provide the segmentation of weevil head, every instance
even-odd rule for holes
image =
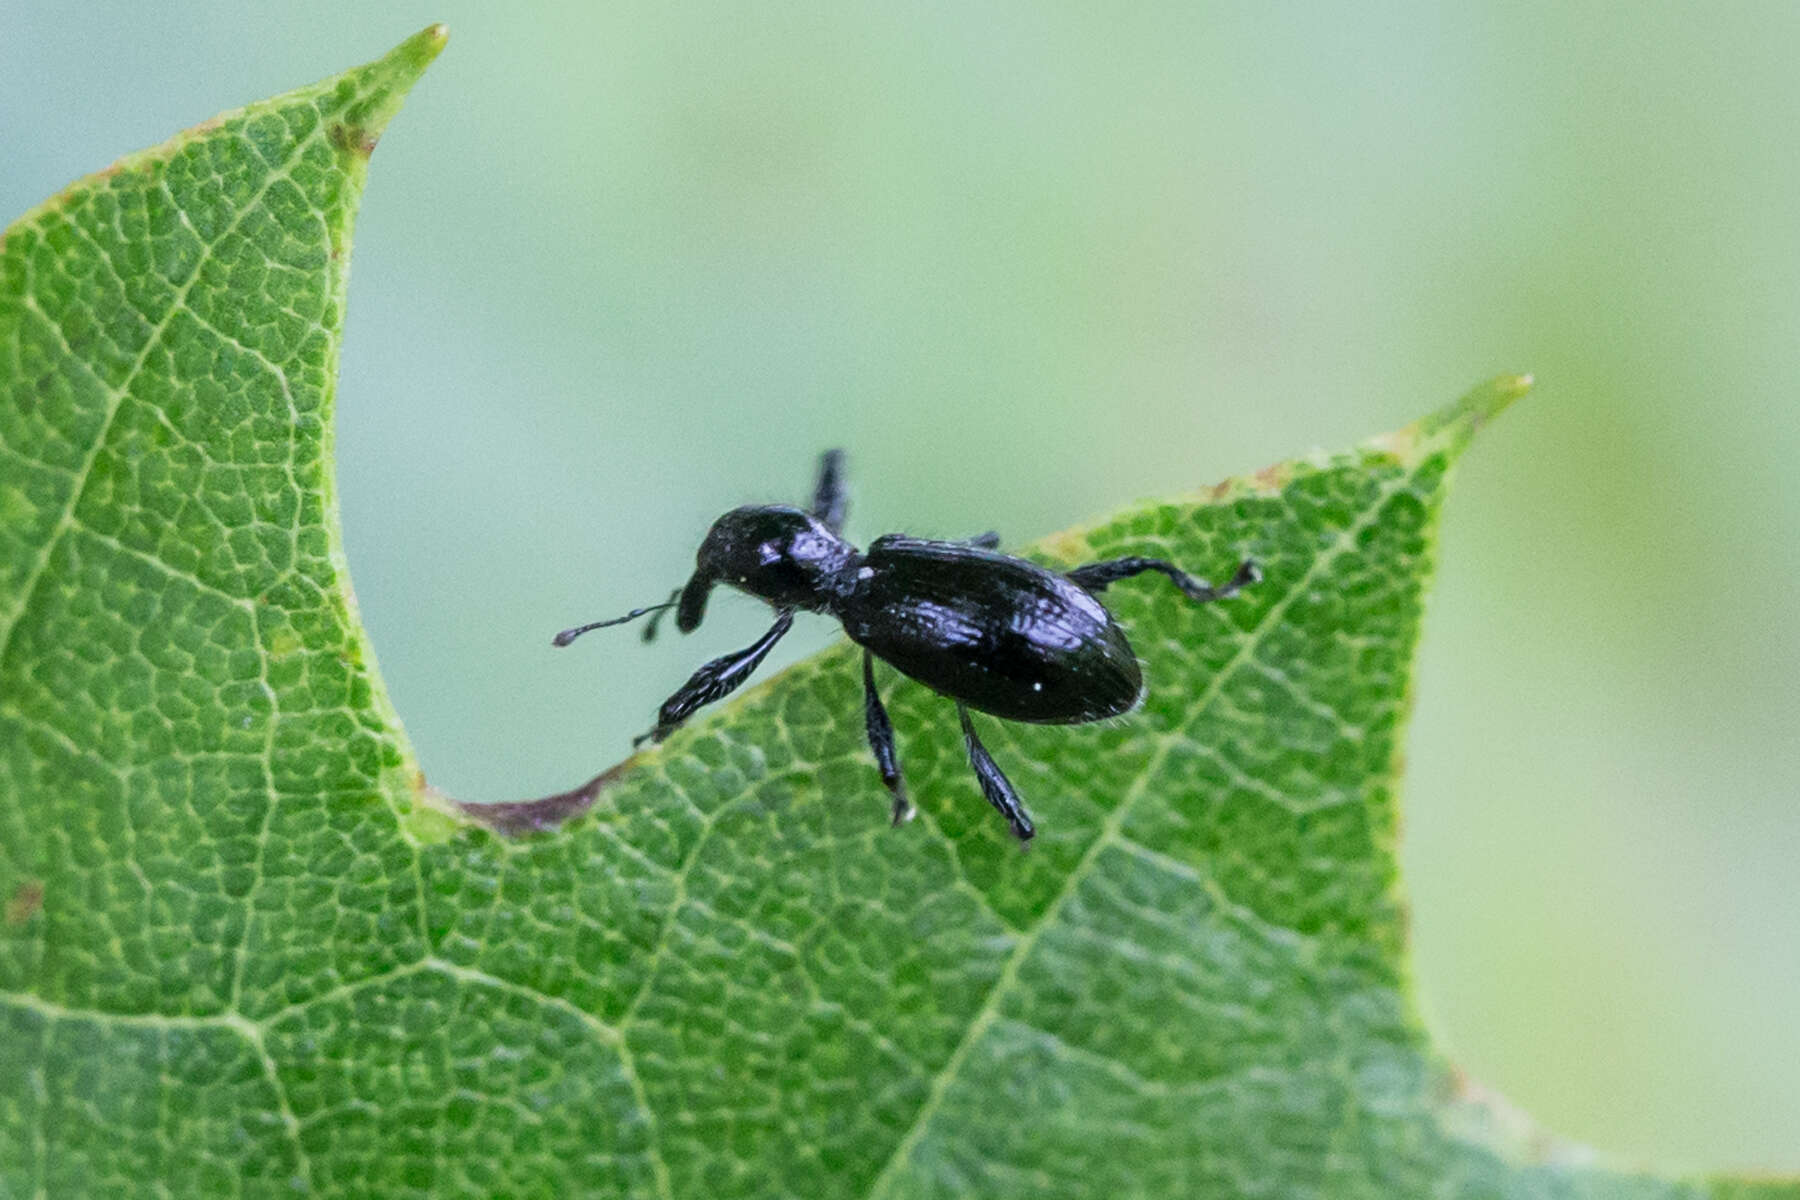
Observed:
[[[684,633],[699,625],[712,585],[722,582],[779,607],[816,610],[826,607],[844,575],[857,559],[856,549],[808,513],[790,506],[745,506],[724,514],[713,524],[696,555],[696,572],[683,590],[677,613],[677,625]]]

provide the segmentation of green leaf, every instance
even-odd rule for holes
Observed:
[[[227,116],[81,182],[6,230],[0,264],[0,1195],[1227,1196],[1800,1197],[1796,1184],[1671,1182],[1606,1170],[1543,1137],[1459,1080],[1430,1050],[1410,1000],[1394,853],[1398,751],[1433,532],[1449,468],[1474,432],[1524,387],[1502,379],[1421,423],[1350,454],[1287,464],[1191,497],[1140,506],[1039,547],[1048,562],[1148,551],[1215,573],[1253,554],[1268,578],[1234,601],[1196,609],[1153,579],[1110,590],[1152,685],[1142,712],[1100,727],[982,726],[1038,816],[1043,836],[1022,855],[974,789],[946,703],[901,680],[886,683],[921,821],[894,832],[863,740],[857,662],[842,646],[801,665],[642,756],[560,798],[485,807],[455,805],[424,788],[353,611],[332,494],[330,421],[352,219],[375,138],[444,39],[433,27],[369,67]]]

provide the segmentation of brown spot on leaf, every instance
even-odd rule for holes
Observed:
[[[342,123],[333,123],[328,130],[328,136],[333,145],[343,152],[357,154],[366,159],[371,155],[378,142],[378,137],[360,126]]]
[[[574,790],[536,800],[498,803],[471,803],[452,801],[452,807],[464,816],[505,836],[515,836],[551,830],[580,815],[593,805],[601,791],[613,783],[633,765],[636,756],[616,765]]]
[[[44,885],[42,880],[26,880],[16,890],[6,906],[5,913],[5,923],[13,926],[22,925],[42,909],[44,896]]]
[[[1421,437],[1419,426],[1416,424],[1370,439],[1368,445],[1372,450],[1389,456],[1401,463],[1407,463],[1415,460],[1418,454]]]

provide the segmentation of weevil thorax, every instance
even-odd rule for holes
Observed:
[[[861,557],[855,548],[808,513],[794,507],[769,505],[740,507],[723,515],[713,524],[697,553],[695,574],[685,590],[676,623],[685,630],[698,623],[704,607],[705,594],[713,583],[724,583],[778,607],[820,611],[830,608],[835,597],[843,591]]]

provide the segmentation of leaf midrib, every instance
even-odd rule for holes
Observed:
[[[1024,930],[964,1035],[935,1077],[915,1118],[864,1195],[865,1200],[884,1200],[929,1126],[975,1045],[996,1021],[1026,959],[1107,848],[1130,843],[1121,836],[1125,823],[1181,739],[1162,737],[1143,768],[1041,915]],[[1267,633],[1299,596],[1338,558],[1353,547],[1359,534],[1373,524],[1389,500],[1415,478],[1417,467],[1436,447],[1424,446],[1408,472],[1378,487],[1377,498],[1326,547],[1317,553],[1308,568],[1241,640],[1238,651],[1216,672],[1206,688],[1175,724],[1183,729],[1204,716],[1230,679],[1249,661]]]

